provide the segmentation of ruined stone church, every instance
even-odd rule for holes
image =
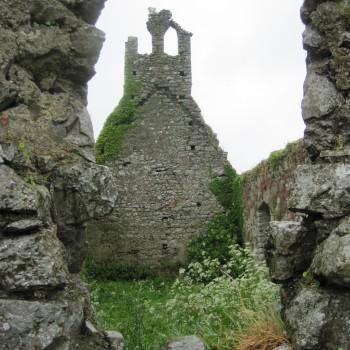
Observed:
[[[215,135],[202,118],[200,110],[191,95],[191,38],[192,34],[183,29],[173,20],[170,11],[164,10],[158,13],[150,13],[147,27],[152,37],[152,54],[138,54],[138,39],[130,36],[126,44],[125,69],[125,89],[124,96],[115,113],[128,107],[134,112],[116,120],[113,113],[107,120],[97,143],[97,153],[112,170],[116,180],[118,197],[116,205],[108,218],[97,220],[89,226],[90,257],[96,264],[106,264],[141,265],[156,268],[168,268],[184,262],[186,258],[186,248],[191,239],[204,231],[207,222],[222,209],[214,196],[209,189],[209,184],[216,176],[224,176],[224,166],[226,162],[226,153],[221,150]],[[178,38],[178,55],[172,56],[164,53],[164,35],[170,29],[176,30]],[[111,144],[115,143],[118,137],[118,147],[110,151]],[[128,130],[124,135],[118,135],[122,127]],[[118,124],[118,128],[110,131]]]

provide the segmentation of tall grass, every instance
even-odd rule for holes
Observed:
[[[265,268],[256,264],[249,253],[238,254],[239,247],[235,246],[231,248],[232,262],[220,268],[220,274],[217,273],[217,262],[205,259],[201,265],[196,264],[189,267],[188,271],[183,271],[175,282],[170,280],[152,280],[128,282],[124,281],[110,282],[92,281],[93,300],[97,313],[98,319],[104,328],[118,330],[124,334],[127,350],[159,350],[166,341],[174,337],[194,334],[202,338],[209,349],[216,350],[270,350],[270,347],[245,347],[243,339],[250,339],[247,343],[252,344],[251,335],[260,335],[268,339],[270,344],[282,342],[282,336],[279,328],[264,328],[265,315],[278,314],[280,302],[278,288],[268,280]],[[245,268],[237,275],[238,268],[237,264],[241,264]],[[256,330],[261,326],[261,332],[254,331],[254,326]],[[208,283],[208,275],[212,277]],[[237,262],[237,256],[242,257]],[[212,267],[216,271],[209,271]],[[201,282],[201,278],[207,282]]]

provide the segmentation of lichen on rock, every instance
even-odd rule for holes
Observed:
[[[59,349],[109,350],[112,345],[107,336],[97,328],[93,335],[87,331],[86,324],[94,321],[87,290],[76,274],[81,268],[85,253],[82,249],[86,244],[85,225],[92,217],[105,215],[112,209],[116,196],[114,180],[107,168],[94,164],[93,133],[90,118],[86,108],[86,84],[94,73],[94,67],[105,35],[93,26],[103,6],[104,0],[0,0],[0,7],[0,162],[0,349],[32,350]]]

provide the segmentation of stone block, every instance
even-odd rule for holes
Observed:
[[[186,337],[179,338],[166,344],[162,349],[163,350],[205,350],[205,346],[202,340],[195,336],[184,336]]]
[[[340,217],[350,213],[350,165],[343,163],[337,164],[312,164],[302,165],[297,168],[295,184],[292,190],[292,194],[288,204],[291,211],[322,214],[326,218],[331,218]]]
[[[36,196],[35,192],[32,187],[28,184],[20,177],[16,174],[14,170],[5,165],[0,165],[0,186],[1,190],[0,195],[0,211],[13,212],[17,212],[36,213],[37,209],[36,204]]]
[[[337,90],[335,86],[326,76],[320,75],[311,70],[308,73],[304,85],[304,97],[302,103],[302,114],[305,121],[311,118],[320,118],[325,116],[334,111],[343,101],[343,97]]]
[[[124,344],[124,339],[121,333],[114,331],[106,331],[106,336],[111,348],[111,350],[123,350]]]
[[[266,251],[267,263],[270,269],[270,273],[272,280],[279,282],[287,280],[304,271],[307,267],[309,260],[310,253],[313,249],[314,243],[312,238],[308,237],[306,229],[299,222],[281,221],[283,222],[273,221],[270,224],[270,233]]]
[[[0,288],[9,291],[22,291],[45,288],[48,289],[61,288],[66,284],[69,278],[62,245],[58,239],[54,228],[43,230],[39,233],[0,240]]]
[[[304,287],[298,293],[288,306],[285,312],[285,321],[295,349],[300,349],[316,350],[321,349],[321,338],[323,327],[328,323],[327,314],[328,304],[330,300],[330,296],[320,290],[314,288]]]
[[[317,250],[311,266],[311,272],[316,276],[330,283],[345,287],[350,288],[350,220],[348,217],[340,224],[338,228],[334,230],[330,236],[319,246]]]
[[[0,349],[29,350],[60,349],[69,349],[69,337],[71,332],[78,331],[83,319],[83,308],[80,301],[72,302],[63,301],[45,302],[17,300],[0,300]]]

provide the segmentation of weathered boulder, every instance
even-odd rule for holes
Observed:
[[[77,163],[72,165],[64,166],[57,169],[53,182],[53,202],[56,221],[58,225],[58,235],[66,247],[69,268],[71,272],[79,272],[86,257],[87,251],[87,241],[86,230],[83,224],[93,218],[100,218],[110,213],[113,207],[117,197],[114,178],[111,172],[107,167],[90,163],[82,164]]]
[[[205,346],[202,340],[195,336],[186,336],[177,339],[166,344],[162,349],[163,350],[205,350]]]
[[[83,320],[84,316],[81,300],[76,302],[62,301],[45,302],[31,301],[5,300],[0,300],[0,336],[1,342],[5,347],[1,349],[36,350],[48,349],[51,345],[53,348],[64,345],[63,349],[70,349],[70,335],[73,331],[77,332]]]
[[[280,222],[274,221],[270,223],[270,233],[266,251],[267,262],[270,268],[270,273],[272,280],[281,282],[292,278],[306,270],[311,258],[311,253],[315,248],[316,243],[314,237],[310,236],[305,228],[298,222],[292,222],[284,221]]]
[[[33,189],[26,181],[16,174],[14,170],[9,167],[5,165],[0,165],[0,186],[1,190],[0,195],[0,211],[3,212],[28,213],[37,213],[36,198],[35,192]]]
[[[326,293],[314,288],[302,288],[286,310],[285,313],[285,320],[290,331],[291,331],[293,343],[296,349],[319,349],[319,338],[321,337],[323,328],[328,321],[326,315],[330,298]]]
[[[0,288],[9,291],[22,291],[30,289],[39,289],[44,287],[48,289],[52,289],[63,288],[68,281],[69,277],[62,244],[57,238],[55,230],[42,230],[41,232],[29,235],[4,239],[0,241]]]
[[[111,350],[123,350],[124,344],[124,339],[122,335],[118,332],[112,331],[105,331],[106,335],[111,347]]]
[[[104,39],[104,34],[93,26],[103,6],[104,0],[0,0],[0,213],[0,350],[35,350],[111,350],[112,342],[94,324],[89,297],[86,288],[72,271],[79,272],[85,255],[79,250],[86,245],[85,223],[93,217],[104,215],[112,209],[116,195],[110,173],[105,167],[94,164],[93,133],[90,119],[86,107],[86,83],[94,73],[94,66]]]
[[[348,217],[340,224],[338,228],[334,230],[330,236],[319,246],[317,250],[311,266],[311,270],[313,274],[324,281],[349,288],[350,286],[350,220]]]
[[[304,96],[302,104],[302,108],[303,116],[304,120],[315,118],[320,118],[325,116],[334,111],[343,101],[342,94],[338,92],[335,86],[327,77],[320,75],[315,72],[311,70],[307,76],[304,85]],[[317,37],[317,41],[321,40],[321,37]],[[312,40],[315,40],[315,34],[314,34]],[[312,43],[315,45],[315,42]]]
[[[297,168],[295,185],[294,185],[289,203],[289,208],[294,211],[307,213],[320,214],[327,218],[340,217],[350,213],[350,164],[339,163],[341,164],[313,164],[302,165]]]
[[[305,241],[292,234],[290,238],[294,241],[293,252],[304,251],[305,256],[299,256],[295,259],[281,260],[286,265],[291,264],[284,275],[285,269],[276,263],[280,258],[279,245],[275,235],[275,244],[269,253],[271,273],[280,272],[282,286],[281,293],[283,306],[282,313],[293,349],[300,350],[337,350],[350,348],[350,293],[349,289],[350,275],[350,151],[350,128],[348,91],[350,87],[350,48],[349,25],[350,2],[346,0],[333,1],[321,0],[305,0],[301,10],[302,19],[307,26],[304,36],[304,46],[308,52],[307,61],[307,75],[304,87],[304,98],[302,103],[303,115],[306,126],[304,140],[309,158],[307,164],[298,167],[289,204],[290,209],[303,214],[304,218],[301,225],[309,241],[315,243],[310,250],[304,248]],[[301,260],[305,262],[299,273],[293,274]],[[283,279],[288,276],[294,277],[289,279]]]

